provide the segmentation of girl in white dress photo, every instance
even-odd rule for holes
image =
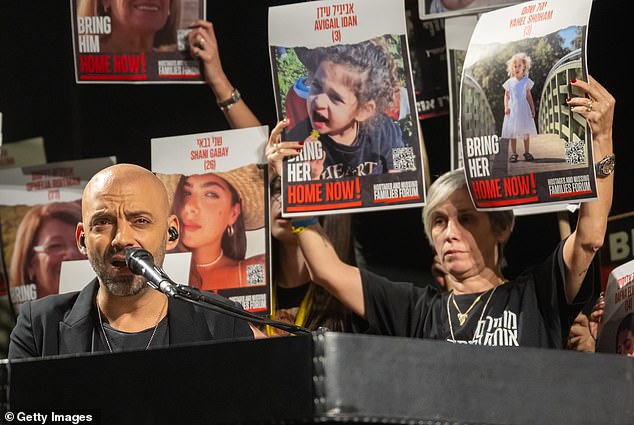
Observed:
[[[518,158],[517,147],[517,138],[523,139],[524,149],[523,157],[527,161],[533,161],[534,157],[530,152],[530,136],[537,134],[535,122],[535,107],[531,92],[534,82],[528,76],[531,65],[531,58],[524,53],[516,53],[506,62],[509,78],[501,85],[505,88],[504,102],[505,114],[502,129],[501,138],[510,139],[511,154],[509,158],[509,162],[517,162]]]

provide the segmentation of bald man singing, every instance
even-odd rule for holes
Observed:
[[[82,197],[82,222],[78,223],[75,236],[79,250],[87,257],[97,276],[81,291],[58,295],[53,295],[24,303],[10,337],[9,358],[41,357],[62,354],[143,350],[159,347],[223,339],[253,338],[253,333],[247,322],[176,299],[168,299],[164,294],[149,287],[144,277],[132,274],[125,264],[125,249],[138,246],[152,253],[156,265],[162,265],[166,251],[175,247],[178,241],[178,218],[170,213],[168,195],[161,181],[149,170],[132,164],[117,164],[99,171],[86,185]],[[218,296],[219,300],[238,306],[230,301]]]

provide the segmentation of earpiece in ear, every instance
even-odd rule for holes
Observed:
[[[81,233],[79,240],[79,244],[80,246],[85,248],[86,247],[85,242],[85,234],[83,233]]]
[[[178,231],[174,226],[170,226],[168,230],[169,236],[169,241],[175,241],[177,240],[179,236],[179,232]]]

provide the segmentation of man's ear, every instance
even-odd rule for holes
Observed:
[[[166,251],[170,251],[176,248],[178,244],[180,238],[179,232],[180,228],[178,219],[176,215],[171,215],[168,220],[168,232],[166,246]]]
[[[355,120],[358,122],[362,122],[368,119],[374,115],[376,111],[376,103],[374,100],[370,100],[362,105],[360,105],[355,116]]]
[[[79,222],[76,227],[76,235],[75,233],[76,242],[78,249],[82,255],[87,256],[86,240],[85,235],[84,227],[82,222]]]

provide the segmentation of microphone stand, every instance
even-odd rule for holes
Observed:
[[[128,269],[133,273],[144,277],[148,286],[163,293],[168,297],[183,300],[199,306],[251,322],[272,326],[293,334],[311,334],[311,331],[303,327],[262,317],[249,312],[221,300],[212,297],[207,293],[186,285],[180,285],[171,280],[161,267],[155,265],[152,254],[144,249],[136,247],[126,249],[125,259]]]
[[[196,288],[185,285],[181,285],[172,283],[172,288],[176,291],[165,291],[150,284],[150,286],[158,290],[175,299],[180,299],[196,305],[248,321],[265,325],[269,325],[292,334],[311,334],[311,331],[301,326],[274,320],[262,317],[249,312],[212,297]]]

